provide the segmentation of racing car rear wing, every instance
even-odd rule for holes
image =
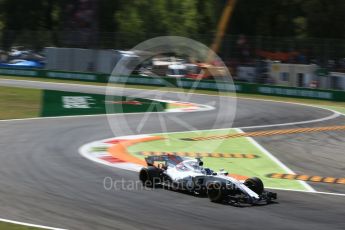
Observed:
[[[176,165],[183,161],[183,158],[179,156],[173,155],[162,155],[158,156],[149,156],[145,158],[145,160],[148,166],[156,166],[155,163],[158,162],[164,162],[165,166],[172,165]]]

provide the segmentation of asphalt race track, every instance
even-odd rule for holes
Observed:
[[[287,191],[278,191],[279,199],[276,204],[241,208],[212,203],[206,198],[200,198],[180,193],[158,189],[153,191],[141,190],[106,190],[103,185],[104,177],[110,177],[116,180],[137,180],[137,173],[112,168],[92,162],[79,155],[78,148],[85,143],[114,136],[104,115],[87,117],[60,118],[4,121],[0,122],[0,217],[20,221],[68,229],[289,229],[345,229],[345,196]],[[327,132],[256,138],[256,140],[296,173],[327,176],[344,177],[345,165],[345,131]],[[241,99],[238,104],[234,127],[266,125],[312,120],[331,116],[333,112],[317,108],[282,103]],[[192,113],[164,114],[167,118],[171,116],[179,116],[189,124],[198,129],[206,129],[228,127],[224,122],[215,124],[214,119],[219,105],[215,102],[216,110]],[[1,80],[0,85],[41,88],[96,93],[104,93],[104,87],[80,86],[46,83],[34,83],[10,80]],[[333,119],[308,124],[265,128],[271,129],[336,125],[345,125],[345,117],[334,117]],[[309,183],[315,190],[325,192],[345,193],[345,185]],[[140,133],[154,133],[161,130],[157,125],[157,115],[151,115]],[[215,99],[211,96],[193,95],[189,101],[206,104]],[[143,115],[137,114],[125,115],[128,122],[134,130]],[[167,121],[167,131],[185,131],[186,127]],[[162,98],[180,100],[178,93],[162,93]],[[136,93],[140,90],[125,90],[130,95]],[[226,121],[228,115],[222,114],[221,120]],[[132,133],[121,133],[125,135]]]

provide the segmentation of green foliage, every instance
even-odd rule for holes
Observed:
[[[219,20],[227,0],[117,0],[98,0],[96,21],[98,25],[98,31],[102,34],[109,32],[116,32],[127,35],[125,39],[118,36],[114,38],[114,45],[117,41],[126,40],[129,46],[134,42],[158,35],[176,35],[187,36],[210,42],[215,32]],[[304,38],[308,37],[337,38],[341,39],[345,38],[345,0],[339,0],[238,0],[228,29],[227,34],[239,34],[267,36]],[[65,9],[67,4],[74,3],[70,0],[0,0],[0,29],[7,31],[13,30],[17,33],[24,31],[43,30],[56,31],[63,30],[66,17]],[[1,37],[9,42],[15,38],[6,34]],[[202,33],[203,37],[196,37]]]
[[[290,37],[307,37],[330,38],[345,38],[345,1],[341,0],[281,0],[277,1],[267,0],[238,0],[237,4],[230,27],[230,32],[234,34],[240,34],[269,36]]]
[[[345,23],[344,25],[345,17],[345,1],[341,0],[331,0],[333,1],[325,0],[306,0],[302,2],[302,7],[305,14],[306,19],[307,23],[307,31],[309,36],[316,37],[344,38],[345,38]]]
[[[123,7],[114,15],[119,26],[118,29],[119,32],[131,32],[142,36],[143,33],[153,33],[186,35],[196,33],[198,32],[198,23],[197,0],[186,0],[182,1],[178,0],[153,0],[149,1],[145,0],[136,0],[128,4],[127,0],[122,3]]]
[[[54,25],[53,18],[53,13],[54,7],[58,2],[51,0],[24,0],[26,1],[18,0],[3,0],[0,2],[1,12],[1,16],[5,29],[14,30],[20,30],[24,29],[33,30],[48,29],[52,29]]]

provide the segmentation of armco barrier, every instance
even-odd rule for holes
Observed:
[[[24,69],[4,68],[0,68],[0,75],[15,76],[22,76],[31,77],[46,78],[55,79],[74,80],[82,81],[95,82],[99,82],[104,83],[108,82],[108,74],[90,73],[77,72],[57,71],[53,70],[35,69]]]
[[[20,69],[4,68],[0,68],[0,75],[15,76],[22,76],[35,77],[39,77],[39,73],[38,70]]]
[[[264,85],[248,83],[235,83],[235,85],[209,80],[203,80],[194,85],[195,81],[191,79],[171,78],[166,77],[162,78],[143,76],[137,76],[133,75],[128,77],[120,76],[112,76],[110,80],[114,83],[121,83],[137,85],[143,85],[165,87],[178,87],[187,89],[191,88],[215,91],[222,91],[233,92],[251,94],[258,94],[275,96],[290,97],[337,101],[345,101],[345,91],[327,90],[304,88],[285,87],[281,86]],[[109,75],[105,74],[93,73],[71,72],[50,70],[34,69],[22,69],[0,68],[0,75],[23,76],[56,79],[73,80],[105,83],[109,81]]]
[[[120,83],[133,84],[139,85],[137,84],[156,86],[175,86],[188,89],[189,88],[217,91],[221,91],[234,92],[236,89],[236,93],[257,94],[287,97],[303,98],[323,100],[338,101],[345,101],[345,91],[326,90],[303,88],[299,88],[278,86],[266,85],[247,83],[235,83],[234,85],[227,83],[218,82],[211,80],[203,80],[194,85],[195,81],[191,79],[171,78],[164,78],[164,81],[160,78],[138,76],[134,76],[126,77],[118,76],[116,77],[112,77],[112,82]]]

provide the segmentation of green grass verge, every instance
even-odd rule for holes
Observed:
[[[40,230],[38,229],[42,230],[42,228],[37,228],[25,226],[13,224],[10,223],[0,222],[0,229],[3,230]]]
[[[6,87],[0,87],[0,119],[6,119],[25,118],[38,117],[40,113],[41,99],[41,90],[35,89],[18,88]]]
[[[274,96],[270,96],[255,94],[238,94],[223,92],[216,92],[204,90],[193,90],[194,93],[198,93],[208,95],[214,95],[231,96],[229,97],[237,96],[238,98],[259,99],[278,101],[285,102],[290,102],[307,104],[320,106],[325,108],[332,109],[345,114],[345,102],[336,102],[320,100],[308,99],[294,98]],[[31,111],[23,110],[20,106],[12,110],[12,114],[6,111],[7,104],[2,103],[0,106],[1,111],[0,114],[0,119],[28,118],[33,117],[37,117],[39,113],[37,113],[37,105],[35,104],[36,107]],[[106,86],[106,83],[84,82],[71,80],[49,79],[36,78],[32,77],[23,77],[5,76],[1,76],[1,78],[8,79],[23,80],[27,80],[47,82],[65,83],[74,84],[91,85]],[[173,88],[168,88],[149,86],[138,85],[134,85],[112,84],[112,86],[116,87],[133,88],[138,89],[157,90],[171,92],[189,92],[189,89]],[[17,96],[27,95],[20,92]],[[7,101],[6,100],[5,96],[3,100]],[[28,100],[31,98],[25,98]],[[27,107],[31,104],[29,104],[25,107]],[[173,106],[168,108],[174,108]],[[33,100],[36,101],[35,97]]]
[[[203,141],[195,141],[193,142],[180,140],[180,138],[186,138],[215,135],[222,135],[237,132],[233,129],[229,129],[227,130],[223,130],[205,131],[196,133],[194,132],[174,133],[165,135],[165,138],[169,141],[162,140],[137,144],[130,147],[128,149],[130,153],[140,158],[145,158],[137,152],[145,151],[174,152],[212,153],[230,153],[253,154],[260,156],[254,159],[232,158],[222,158],[204,157],[203,159],[206,167],[218,170],[222,168],[231,173],[242,175],[250,177],[255,176],[260,177],[264,182],[267,187],[288,189],[301,190],[307,190],[301,183],[297,181],[278,179],[273,179],[266,177],[267,174],[274,173],[288,173],[267,155],[254,145],[245,137],[221,140]]]
[[[333,106],[340,107],[345,109],[345,102],[335,102],[323,100],[306,99],[298,98],[294,98],[275,96],[269,96],[257,94],[243,94],[239,93],[235,95],[240,98],[244,98],[261,99],[279,101],[292,102],[319,105]],[[4,76],[0,77],[6,79],[25,80],[40,81],[47,82],[68,83],[72,84],[93,85],[106,86],[106,83],[88,82],[77,81],[71,80],[49,79],[38,78],[30,77],[24,77]],[[171,88],[167,87],[165,88],[161,87],[138,85],[110,84],[115,87],[133,88],[153,90],[158,89],[162,91],[183,92],[188,92],[191,91],[187,89],[175,88]],[[193,90],[193,92],[198,93],[209,95],[235,96],[234,93],[221,92],[217,92],[204,90]]]
[[[324,105],[320,106],[320,107],[333,110],[343,114],[345,114],[345,107],[333,106],[325,105]]]

